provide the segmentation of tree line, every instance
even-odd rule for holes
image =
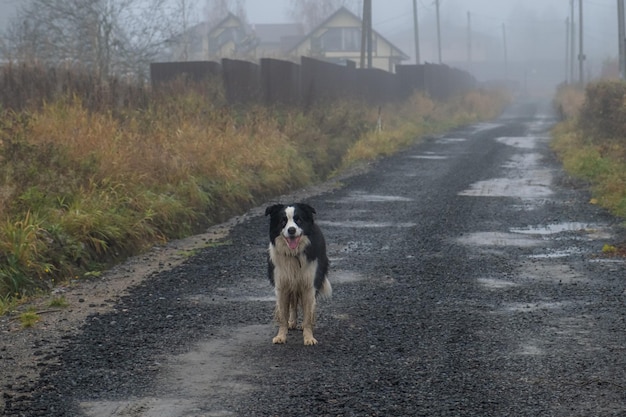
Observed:
[[[214,25],[231,12],[246,21],[246,0],[26,0],[20,3],[17,13],[5,33],[0,34],[0,62],[13,62],[40,63],[47,66],[79,67],[90,71],[98,77],[114,76],[131,76],[135,78],[148,78],[150,63],[166,59],[169,43],[174,38],[181,39],[180,35],[186,33],[201,20]],[[313,27],[341,6],[356,7],[356,0],[291,0],[288,13],[295,21],[303,23],[307,28]]]

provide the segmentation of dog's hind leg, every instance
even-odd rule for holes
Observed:
[[[273,338],[272,342],[275,344],[281,344],[286,343],[288,330],[289,326],[288,323],[290,312],[290,296],[283,291],[282,292],[277,290],[276,293],[277,298],[275,314],[276,321],[278,322],[279,328],[277,335]]]
[[[313,289],[303,294],[302,298],[303,316],[303,321],[302,325],[304,345],[314,345],[318,343],[316,339],[313,336],[313,329],[315,322],[315,306],[316,308],[315,290]]]

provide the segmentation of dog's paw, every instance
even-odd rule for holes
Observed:
[[[288,328],[291,329],[295,329],[297,328],[297,324],[296,321],[291,321],[291,319],[288,323]]]
[[[282,344],[286,343],[286,337],[279,335],[278,335],[272,339],[273,344]]]
[[[304,344],[305,346],[309,346],[316,345],[318,342],[315,338],[311,336],[312,337],[305,337],[304,340]]]

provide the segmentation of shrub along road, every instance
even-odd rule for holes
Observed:
[[[35,380],[12,386],[6,401],[5,415],[44,416],[456,416],[556,416],[623,415],[626,411],[626,325],[624,260],[602,255],[603,245],[623,238],[619,222],[588,202],[589,195],[564,175],[548,147],[549,129],[555,120],[546,105],[524,103],[513,105],[498,121],[470,126],[433,139],[375,164],[368,172],[343,179],[343,187],[288,198],[304,198],[318,210],[318,221],[328,240],[334,298],[319,304],[315,347],[303,346],[300,332],[291,330],[287,345],[273,345],[273,294],[266,277],[267,221],[260,206],[242,218],[218,244],[210,245],[171,270],[154,273],[116,300],[112,309],[88,316],[79,331],[55,349]]]

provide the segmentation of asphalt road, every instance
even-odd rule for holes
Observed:
[[[548,106],[530,102],[514,105],[498,121],[470,126],[432,139],[376,164],[368,172],[345,179],[341,188],[305,198],[316,210],[329,247],[333,299],[319,304],[316,332],[318,346],[303,346],[299,331],[291,331],[287,345],[273,345],[273,293],[265,275],[268,220],[262,214],[265,205],[253,210],[218,244],[204,249],[173,270],[155,274],[117,301],[113,312],[91,315],[81,330],[58,353],[57,360],[43,368],[29,395],[7,401],[6,415],[41,416],[393,416],[626,416],[626,282],[624,260],[602,256],[602,246],[624,237],[618,221],[590,203],[587,191],[564,175],[549,148],[549,128],[556,122]]]

